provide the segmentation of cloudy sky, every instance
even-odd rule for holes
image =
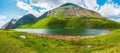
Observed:
[[[78,5],[84,8],[85,8],[99,12],[99,13],[105,17],[109,17],[111,19],[115,21],[120,21],[120,1],[118,0],[0,0],[0,27],[4,24],[8,22],[9,21],[14,18],[17,19],[18,19],[24,15],[31,13],[32,14],[38,17],[39,16],[45,12],[52,9],[57,7],[63,4],[68,3],[73,3]]]

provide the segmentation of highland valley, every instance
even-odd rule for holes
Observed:
[[[19,19],[11,19],[9,22],[2,26],[1,30],[0,31],[0,53],[118,53],[120,52],[119,48],[120,50],[120,22],[117,22],[112,20],[108,17],[105,17],[103,16],[99,13],[95,11],[84,8],[76,4],[70,3],[66,3],[61,5],[60,6],[46,12],[38,17],[37,17],[31,13],[23,16]],[[37,3],[36,1],[35,0],[33,1]],[[23,4],[22,2],[18,4],[18,5],[22,3]],[[25,6],[29,6],[27,5],[22,5]],[[43,7],[42,9],[44,9]]]

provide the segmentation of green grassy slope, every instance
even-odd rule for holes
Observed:
[[[98,36],[98,37],[86,39],[81,39],[77,41],[71,40],[66,40],[56,39],[41,37],[34,36],[26,33],[21,32],[17,32],[8,30],[0,30],[0,53],[20,53],[18,52],[23,53],[118,53],[120,52],[119,48],[120,50],[120,37],[119,39],[120,35],[119,35],[120,30],[117,30],[110,34]],[[24,39],[20,38],[20,35],[24,35],[28,38]]]
[[[24,42],[20,40],[22,39],[18,38],[20,36],[18,35],[26,34],[24,35],[29,35],[25,33],[20,33],[13,31],[6,30],[8,31],[4,30],[0,30],[0,53],[20,53],[18,52],[23,53],[28,53],[26,52],[31,53],[35,53],[37,52],[28,47],[26,47]]]
[[[96,28],[101,29],[111,29],[120,28],[120,23],[118,23],[116,22],[103,17],[98,13],[94,11],[88,10],[81,7],[77,6],[73,4],[68,4],[70,5],[64,5],[54,9],[47,12],[47,16],[41,19],[40,19],[34,23],[22,25],[16,28],[68,28],[72,29],[77,28],[75,29],[82,28],[91,28],[98,29]]]
[[[109,20],[104,18],[90,17],[81,17],[83,16],[79,17],[71,16],[71,18],[66,18],[67,16],[62,17],[61,15],[52,15],[54,16],[49,16],[40,20],[33,24],[28,24],[17,27],[20,28],[70,28],[71,29],[78,28],[76,29],[81,28],[87,28],[102,29],[113,29],[120,28],[120,23],[118,23],[114,21]],[[58,18],[59,17],[61,18]]]

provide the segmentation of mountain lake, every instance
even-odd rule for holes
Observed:
[[[85,36],[98,35],[107,34],[111,31],[108,30],[96,29],[12,29],[19,32],[35,33],[39,34],[37,33],[42,34],[47,34],[60,35],[71,35],[76,36],[74,35],[81,36]]]

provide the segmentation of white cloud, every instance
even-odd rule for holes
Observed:
[[[32,10],[32,7],[25,3],[20,1],[18,1],[17,4],[18,7],[25,10]]]
[[[39,16],[41,14],[39,12],[35,10],[28,4],[18,0],[17,2],[17,6],[21,9],[26,10],[24,11],[28,11],[28,13],[30,13],[36,16]]]
[[[0,28],[6,23],[4,21],[0,21]]]
[[[0,16],[0,28],[5,24],[4,20],[8,17],[1,15]]]
[[[0,21],[6,19],[8,17],[1,15],[0,16]]]
[[[102,6],[100,8],[98,12],[102,14],[103,16],[111,18],[111,19],[116,21],[120,21],[120,6],[117,4],[112,2],[112,0],[108,0],[108,2],[107,2]]]
[[[42,13],[52,9],[57,7],[61,4],[62,4],[61,0],[30,0],[30,5],[42,8],[43,8],[43,9],[38,10]]]
[[[0,21],[0,28],[6,23],[4,21]]]
[[[102,15],[107,17],[112,16],[116,16],[120,14],[120,7],[115,4],[108,4],[106,3],[103,7],[102,5],[99,11]]]
[[[89,0],[84,0],[84,3],[82,5],[84,4],[86,6],[82,6],[88,8],[89,9],[97,11],[99,7],[98,3],[97,5],[97,0],[93,0],[87,1]]]
[[[30,4],[32,5],[43,8],[50,9],[51,7],[48,3],[44,2],[43,2],[39,4],[38,3],[34,3]]]

